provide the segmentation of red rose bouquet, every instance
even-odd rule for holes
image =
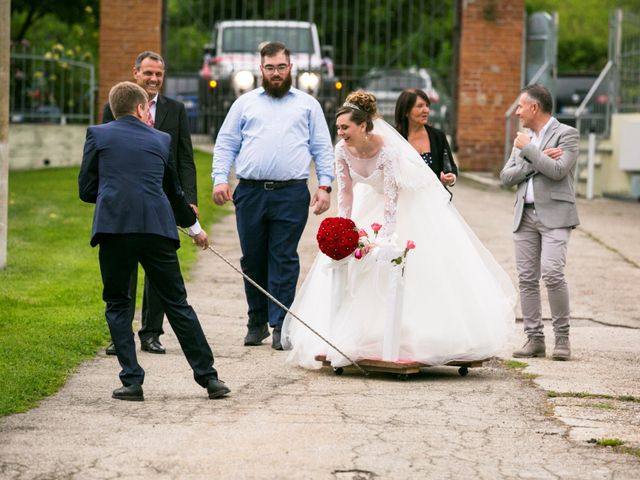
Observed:
[[[316,236],[320,251],[334,260],[340,260],[352,254],[357,248],[359,239],[358,230],[354,222],[350,219],[339,217],[329,217],[324,219],[321,223]]]

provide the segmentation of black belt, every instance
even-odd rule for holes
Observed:
[[[290,186],[305,183],[305,185],[308,180],[304,179],[289,180],[281,181],[259,180],[239,179],[239,183],[247,186],[263,188],[265,190],[273,190],[283,188]]]
[[[535,203],[525,203],[524,206],[524,208],[534,208],[535,210]]]

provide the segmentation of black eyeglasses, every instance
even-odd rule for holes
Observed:
[[[286,64],[280,64],[276,66],[268,64],[267,65],[263,65],[263,68],[267,73],[271,74],[275,72],[277,69],[278,73],[282,73],[286,72],[290,65]]]

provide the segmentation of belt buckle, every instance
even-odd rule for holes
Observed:
[[[275,182],[271,181],[266,181],[268,182],[264,182],[263,186],[265,190],[270,191],[275,189]]]

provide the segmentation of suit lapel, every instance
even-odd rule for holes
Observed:
[[[545,133],[539,148],[542,152],[547,146],[547,145],[554,136],[559,125],[558,119],[553,118],[551,123]]]
[[[156,112],[154,124],[154,128],[158,129],[162,129],[161,128],[166,117],[168,112],[168,103],[163,95],[158,95],[158,99],[156,107]]]

